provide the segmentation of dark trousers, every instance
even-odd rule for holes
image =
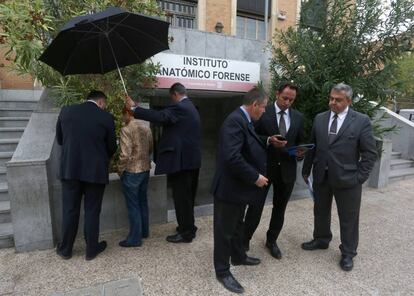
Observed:
[[[171,185],[172,189],[172,194],[174,202],[175,209],[178,226],[178,232],[182,234],[185,238],[194,238],[197,227],[195,226],[194,213],[194,207],[197,190],[199,173],[199,168],[194,170],[186,170],[171,174],[168,175],[168,179]]]
[[[71,255],[73,246],[77,234],[79,221],[82,197],[84,196],[84,235],[87,246],[86,253],[89,257],[95,255],[98,250],[99,231],[100,215],[105,184],[89,183],[76,180],[62,180],[62,207],[63,211],[62,216],[62,240],[59,246],[60,252],[65,255]]]
[[[353,257],[357,255],[357,249],[359,237],[359,216],[361,201],[362,185],[358,185],[352,188],[340,189],[332,187],[329,183],[326,176],[325,181],[320,184],[313,184],[315,197],[314,210],[314,239],[328,243],[332,240],[331,225],[331,211],[333,196],[335,196],[340,225],[340,232],[341,242],[340,249],[343,255]]]
[[[246,257],[246,253],[243,246],[243,223],[246,205],[228,203],[215,199],[214,204],[214,266],[217,277],[222,277],[230,274],[230,262],[229,264],[230,257],[234,261],[239,262],[244,261]]]
[[[132,173],[125,171],[121,177],[123,193],[125,198],[128,211],[128,216],[130,228],[129,233],[126,239],[127,243],[134,245],[140,245],[142,242],[142,237],[148,237],[149,233],[149,214],[147,194],[149,175],[149,171],[138,173]]]
[[[267,234],[267,241],[272,242],[276,241],[282,229],[284,222],[285,211],[294,186],[294,182],[289,183],[283,182],[282,174],[280,166],[277,166],[274,170],[274,177],[270,180],[273,187],[273,204],[272,213]],[[265,199],[262,203],[251,205],[250,204],[246,213],[244,237],[246,241],[250,241],[260,222],[265,202]]]

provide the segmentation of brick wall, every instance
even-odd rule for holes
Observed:
[[[231,34],[231,0],[206,0],[206,32],[215,32],[215,26],[217,22],[221,22],[224,26],[223,33],[229,35]]]
[[[10,72],[10,67],[9,69],[10,62],[5,60],[4,54],[6,49],[0,49],[0,84],[1,82],[0,88],[7,89],[33,89],[33,80],[30,76],[26,75],[17,75],[16,73]]]
[[[297,1],[295,0],[279,0],[278,3],[278,12],[282,11],[286,12],[286,19],[282,21],[281,20],[277,20],[276,27],[278,29],[287,29],[288,27],[295,26],[297,23]]]

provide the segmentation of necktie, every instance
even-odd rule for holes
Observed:
[[[337,122],[338,114],[335,113],[333,117],[334,118],[331,125],[329,132],[329,144],[331,144],[334,140],[336,136],[337,132]]]
[[[279,132],[281,136],[285,137],[287,132],[286,129],[286,125],[284,117],[285,112],[284,111],[280,111],[279,114],[280,114],[279,127]]]

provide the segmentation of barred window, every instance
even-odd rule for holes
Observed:
[[[193,29],[197,27],[196,22],[197,3],[195,3],[196,1],[172,0],[159,0],[158,2],[162,10],[166,12],[167,17],[167,21],[170,22],[171,26],[176,27],[190,28]]]
[[[239,15],[237,17],[237,27],[236,34],[238,37],[245,38],[263,40],[265,40],[266,36],[265,35],[265,24],[264,19],[248,17]]]

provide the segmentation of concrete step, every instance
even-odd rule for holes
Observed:
[[[40,89],[25,90],[17,89],[1,89],[0,92],[0,100],[11,100],[18,101],[23,100],[21,101],[32,100],[39,100],[42,92],[44,90]]]
[[[6,162],[8,162],[12,157],[14,152],[13,151],[9,151],[7,152],[0,152],[0,166],[5,166]]]
[[[389,181],[392,182],[397,181],[410,179],[414,179],[414,167],[410,168],[408,168],[395,170],[391,170],[390,172]]]
[[[414,161],[402,159],[395,159],[391,160],[391,170],[396,170],[409,168],[414,166]]]
[[[0,166],[0,183],[5,182],[7,182],[7,168],[4,166]]]
[[[3,223],[10,223],[11,221],[10,203],[10,201],[0,201],[0,224]]]
[[[25,127],[1,127],[0,130],[0,139],[1,139],[20,138],[22,135],[25,129]]]
[[[0,185],[0,201],[8,201],[10,200],[8,194],[8,186],[7,182],[1,182]]]
[[[13,109],[15,108],[20,109],[22,108],[27,109],[35,109],[38,103],[38,101],[36,100],[0,100],[0,108]]]
[[[0,117],[0,127],[26,127],[30,118],[31,117]]]
[[[13,230],[12,223],[0,223],[0,248],[6,248],[13,247],[14,245],[13,234]]]
[[[16,148],[20,139],[19,138],[15,138],[13,139],[0,139],[0,152],[15,151]]]
[[[33,112],[33,110],[32,109],[20,108],[0,108],[0,117],[30,117]]]
[[[392,151],[391,156],[392,161],[394,159],[399,159],[401,158],[401,154],[403,153],[400,152]]]

